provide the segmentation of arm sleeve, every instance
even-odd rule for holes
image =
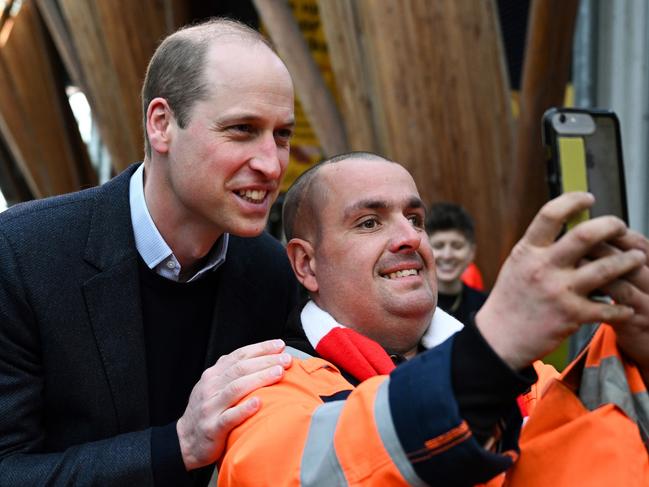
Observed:
[[[501,420],[517,413],[516,398],[530,388],[538,379],[535,369],[531,366],[517,372],[511,369],[491,348],[484,339],[475,325],[471,323],[456,335],[452,345],[451,373],[452,387],[462,416],[467,422],[477,440],[483,444],[489,439],[499,435],[498,430],[502,425]],[[508,446],[513,446],[508,440]]]
[[[488,399],[481,402],[481,391],[493,386],[493,381],[499,381],[503,372],[499,367],[485,367],[478,356],[472,363],[476,368],[462,365],[463,371],[452,370],[457,362],[463,360],[470,347],[458,340],[468,339],[469,343],[477,338],[470,330],[465,329],[443,343],[403,364],[391,374],[389,397],[392,416],[400,442],[418,476],[428,483],[453,486],[460,485],[472,485],[487,481],[510,467],[514,452],[494,450],[483,448],[481,439],[475,437],[472,429],[476,423],[490,431],[497,424],[510,438],[510,443],[516,445],[521,423],[515,399],[519,392],[517,388],[526,389],[525,381],[510,388],[503,384],[502,389],[495,392],[494,397],[505,395],[506,399],[494,399],[496,406]],[[468,410],[473,426],[464,415]],[[456,383],[460,384],[458,393],[455,389]],[[466,401],[465,395],[472,399]]]

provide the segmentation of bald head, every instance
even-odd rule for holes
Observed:
[[[182,28],[164,39],[152,56],[147,71],[142,90],[142,102],[146,155],[151,157],[151,149],[147,134],[146,125],[147,109],[152,100],[157,97],[164,98],[168,103],[179,126],[183,129],[188,122],[191,111],[196,102],[207,99],[210,95],[210,87],[205,75],[206,59],[210,47],[219,43],[239,43],[260,44],[272,49],[269,43],[259,32],[240,22],[224,18],[214,18],[206,22]]]
[[[350,152],[326,159],[313,166],[299,176],[286,193],[283,208],[283,220],[284,230],[287,242],[293,238],[316,239],[320,236],[321,231],[319,215],[325,203],[328,189],[322,180],[322,171],[326,166],[348,160],[355,159],[383,161],[390,163],[394,163],[374,153],[366,152]]]

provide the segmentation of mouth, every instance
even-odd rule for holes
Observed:
[[[405,269],[399,270],[392,272],[381,274],[381,277],[390,280],[402,278],[406,277],[419,275],[419,269],[414,268]]]
[[[440,272],[444,272],[451,273],[456,271],[458,267],[458,265],[454,263],[440,263],[438,262],[436,266],[439,273]]]
[[[235,192],[239,197],[251,203],[258,204],[262,203],[265,199],[269,191],[263,190],[258,190],[246,189],[244,190],[239,190]]]

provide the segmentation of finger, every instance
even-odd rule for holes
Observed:
[[[623,280],[630,283],[639,289],[640,291],[649,295],[649,255],[645,254],[645,265],[628,273],[622,277]],[[614,245],[602,244],[597,246],[590,252],[589,257],[594,258],[600,258],[606,256],[615,255],[621,253],[621,247]],[[624,246],[625,249],[638,249],[637,245],[628,247]]]
[[[287,353],[279,353],[281,354],[266,355],[240,360],[231,364],[227,369],[225,364],[217,364],[205,370],[201,378],[208,382],[209,386],[217,388],[224,387],[229,383],[242,377],[262,371],[278,365],[284,368],[288,368],[292,362],[292,357]]]
[[[278,382],[284,376],[284,368],[278,365],[276,365],[267,369],[244,376],[232,381],[223,388],[213,388],[213,396],[207,399],[207,407],[212,410],[218,412],[222,411],[232,406],[249,394],[258,389]]]
[[[277,354],[283,351],[285,344],[282,340],[278,339],[274,340],[270,340],[242,347],[226,355],[221,356],[217,361],[215,365],[220,370],[225,370],[239,361],[252,358],[266,355]]]
[[[646,289],[639,288],[629,279],[625,277],[614,281],[605,286],[602,286],[602,291],[612,298],[616,303],[628,306],[634,309],[636,313],[641,312],[646,314],[649,310],[649,291]]]
[[[626,321],[633,317],[634,313],[633,309],[625,305],[604,303],[591,300],[587,298],[583,298],[580,304],[578,314],[574,320],[580,323],[599,323],[603,322],[612,324]]]
[[[554,241],[561,231],[565,222],[573,215],[581,211],[590,207],[594,202],[594,198],[590,193],[578,192],[562,193],[562,195],[546,203],[537,214],[528,228],[523,239],[532,245],[539,246],[545,246],[550,245]]]
[[[232,430],[234,428],[255,414],[260,408],[261,402],[258,398],[252,397],[236,405],[221,412],[207,421],[205,429],[201,434],[209,440],[208,447],[209,454],[208,462],[212,462],[221,456],[227,437]]]
[[[261,400],[256,397],[252,397],[236,405],[227,409],[221,413],[218,419],[215,434],[223,433],[225,436],[234,428],[256,413],[261,408]]]
[[[626,233],[627,229],[625,224],[621,219],[611,216],[603,216],[581,223],[567,232],[551,248],[552,253],[551,260],[561,267],[570,267],[575,266],[578,261],[590,253],[599,245],[604,242],[620,237]]]
[[[633,230],[629,229],[626,234],[619,238],[612,241],[611,243],[616,247],[623,250],[628,250],[634,248],[644,251],[649,257],[649,239],[643,235]]]
[[[591,261],[575,270],[574,274],[573,287],[576,293],[585,295],[596,289],[600,289],[606,286],[622,276],[640,268],[645,262],[646,258],[643,252],[636,249],[617,253]]]

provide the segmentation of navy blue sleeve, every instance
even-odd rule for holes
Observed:
[[[491,350],[491,359],[497,359],[507,370],[485,364],[479,357],[471,361],[472,366],[463,367],[461,375],[468,374],[473,377],[464,384],[464,379],[453,372],[453,356],[457,354],[459,360],[474,347],[479,351],[481,346],[491,348],[480,337],[465,329],[438,346],[401,365],[391,374],[389,388],[389,402],[395,428],[402,446],[421,480],[437,485],[458,486],[468,486],[487,481],[511,466],[512,457],[484,449],[473,434],[471,426],[465,419],[454,389],[456,380],[463,383],[460,389],[474,387],[473,381],[497,381],[504,372],[509,379],[511,373],[516,378],[517,374],[507,368]],[[522,423],[517,411],[515,397],[528,387],[527,381],[515,380],[498,410],[501,415],[495,421],[516,440]],[[471,409],[480,410],[479,403],[474,404],[473,400],[485,386],[481,385],[473,396],[469,393]],[[460,338],[459,348],[454,345],[459,336],[467,334],[468,345]],[[481,356],[489,362],[490,356],[482,351]]]
[[[205,480],[199,485],[206,485],[213,470],[213,465],[201,468],[191,472],[186,471],[183,461],[176,429],[176,421],[165,426],[157,427],[152,427],[151,438],[151,453],[154,484],[157,487],[194,486],[198,477]]]
[[[517,372],[511,369],[493,350],[484,339],[472,321],[461,332],[456,335],[452,345],[451,372],[452,388],[462,416],[469,424],[475,437],[481,444],[496,433],[495,428],[500,428],[500,419],[519,412],[515,399],[539,379],[535,371],[531,366]]]

